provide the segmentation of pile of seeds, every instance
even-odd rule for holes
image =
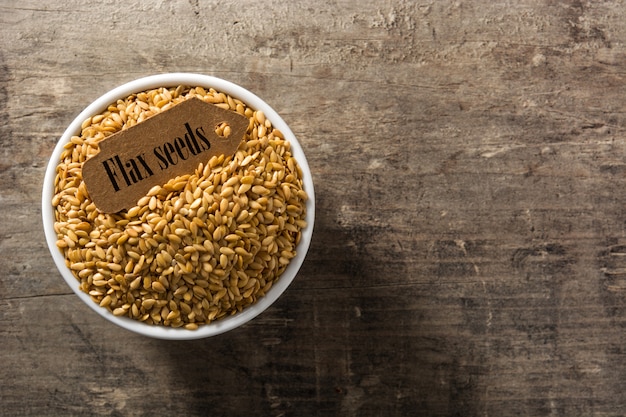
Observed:
[[[214,90],[179,86],[175,88],[160,88],[132,95],[109,106],[107,110],[84,121],[80,134],[73,137],[65,147],[58,164],[53,201],[58,248],[64,253],[67,265],[79,281],[81,290],[89,294],[94,302],[118,316],[126,316],[146,323],[191,329],[240,311],[265,295],[295,255],[305,221],[307,196],[302,185],[302,172],[290,150],[290,144],[261,111],[255,111],[241,101]],[[238,112],[249,119],[248,131],[234,156],[216,156],[198,166],[194,173],[174,178],[162,186],[156,186],[132,208],[113,214],[104,214],[95,207],[82,180],[82,164],[99,151],[99,142],[114,133],[134,125],[191,97],[196,97],[220,107]]]

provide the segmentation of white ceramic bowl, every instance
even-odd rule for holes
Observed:
[[[42,196],[42,211],[44,230],[47,243],[55,263],[65,281],[79,298],[95,312],[111,322],[133,332],[158,339],[189,340],[213,336],[226,332],[242,325],[257,316],[275,302],[292,282],[303,262],[311,241],[315,214],[315,202],[313,184],[308,164],[301,146],[292,131],[284,121],[268,104],[251,92],[230,82],[211,76],[187,73],[168,73],[141,78],[115,88],[94,101],[75,118],[66,130],[55,147],[46,170]],[[194,330],[146,324],[130,318],[114,316],[111,312],[92,301],[89,295],[80,290],[78,281],[65,264],[65,257],[56,245],[57,236],[54,230],[54,211],[51,203],[53,196],[53,187],[56,170],[64,145],[69,142],[71,136],[80,134],[82,122],[90,116],[101,113],[110,104],[131,94],[159,87],[174,87],[179,85],[196,86],[214,89],[241,100],[253,109],[263,111],[274,127],[278,128],[291,144],[292,153],[298,162],[303,172],[304,188],[308,195],[306,220],[308,226],[302,230],[302,236],[297,248],[297,254],[280,277],[264,297],[237,314],[223,318]]]

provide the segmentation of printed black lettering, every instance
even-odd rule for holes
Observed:
[[[202,127],[198,127],[195,131],[197,136],[199,136],[202,143],[203,144],[200,144],[203,150],[209,150],[211,146],[211,145],[209,141],[206,137],[206,136]]]
[[[162,153],[162,148],[163,147],[159,146],[153,149],[153,152],[155,156],[159,159],[159,166],[161,170],[164,170],[168,168],[169,164],[167,159]]]
[[[185,135],[185,139],[192,154],[195,155],[199,154],[202,150],[200,147],[196,138],[194,135],[193,131],[190,126],[189,123],[185,123],[185,127],[187,131]]]
[[[124,166],[121,160],[118,155],[115,155],[114,159],[118,166],[126,183],[127,186],[130,186],[131,184],[130,180],[124,168]]]
[[[116,192],[120,190],[120,188],[117,182],[117,174],[114,168],[114,163],[112,162],[112,158],[111,158],[102,162],[103,165],[113,187]]]
[[[175,149],[173,145],[169,142],[166,142],[163,146],[164,151],[166,156],[168,160],[171,165],[176,165],[178,161],[178,158],[175,153]]]
[[[187,146],[183,140],[179,137],[176,137],[174,141],[174,145],[177,153],[182,160],[184,160],[188,159],[190,150],[184,148],[188,147]]]
[[[139,155],[138,154],[137,158],[144,168],[147,174],[147,177],[154,175],[152,170],[149,166],[145,160],[145,154],[143,153]]]
[[[133,183],[134,184],[142,180],[143,180],[143,176],[142,176],[138,166],[134,158],[132,158],[125,164],[127,168],[129,168],[128,174],[130,178]]]

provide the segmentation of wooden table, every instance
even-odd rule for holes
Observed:
[[[135,416],[180,415],[251,416],[618,416],[626,414],[626,149],[624,99],[626,95],[626,10],[622,2],[458,1],[272,1],[236,2],[130,0],[123,2],[0,0],[0,365],[0,416]],[[272,308],[241,328],[211,339],[177,342],[148,339],[113,326],[92,312],[71,292],[56,269],[44,241],[41,220],[41,190],[44,171],[54,145],[73,118],[93,100],[115,86],[146,75],[176,71],[207,73],[238,83],[268,101],[290,125],[306,151],[316,187],[317,216],[312,246],[299,276]]]

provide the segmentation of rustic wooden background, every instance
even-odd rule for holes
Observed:
[[[624,416],[626,412],[626,146],[624,102],[626,97],[626,8],[622,1],[417,1],[402,0],[270,1],[68,1],[0,0],[0,416],[175,416]],[[116,85],[147,75],[172,71],[200,72],[237,82],[267,100],[292,127],[309,157],[317,193],[317,218],[312,246],[301,272],[282,298],[261,316],[238,330],[210,339],[182,342],[151,340],[114,327],[87,308],[70,291],[55,268],[43,238],[40,203],[42,181],[48,157],[66,126],[88,103]]]

